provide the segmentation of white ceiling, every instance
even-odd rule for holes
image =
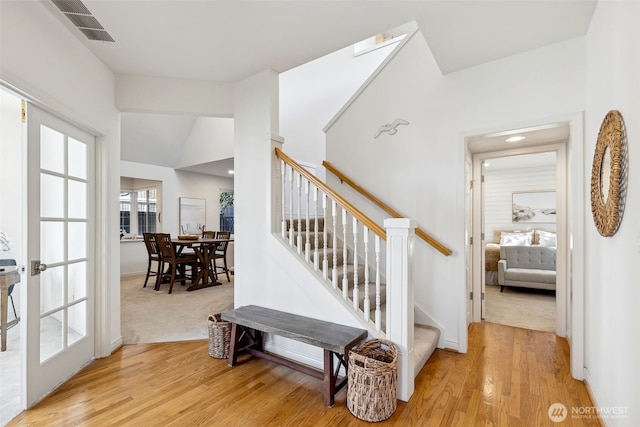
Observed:
[[[235,82],[268,68],[283,72],[374,35],[412,21],[418,24],[443,74],[452,72],[522,52],[585,35],[597,0],[516,0],[490,1],[480,0],[438,1],[434,0],[382,1],[291,0],[285,1],[207,0],[129,1],[97,0],[82,1],[114,39],[115,43],[89,41],[50,3],[46,2],[53,13],[99,58],[115,73],[174,78]],[[169,165],[189,133],[184,130],[195,117],[160,118],[144,118],[138,123],[123,123],[122,159],[141,161],[128,156],[128,145],[145,138],[164,155],[155,162]]]
[[[546,145],[559,142],[568,142],[570,135],[570,128],[568,122],[562,122],[525,128],[520,128],[469,137],[466,139],[470,152],[477,153],[494,152],[504,150],[510,150],[534,146]],[[525,139],[516,143],[508,142],[505,139],[516,135],[525,137]]]
[[[74,32],[92,52],[116,73],[230,82],[238,81],[267,68],[282,72],[400,25],[415,21],[421,29],[443,74],[480,64],[528,50],[585,35],[597,0],[513,0],[509,1],[459,0],[368,1],[302,0],[274,1],[218,0],[119,1],[107,0],[82,1],[114,39],[115,43],[88,41],[73,27]],[[52,9],[68,25],[67,20],[56,9]]]

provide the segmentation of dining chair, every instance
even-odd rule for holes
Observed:
[[[14,302],[12,294],[14,287],[15,284],[13,284],[9,286],[8,291],[8,296],[11,302],[14,313],[15,318],[17,319],[17,313]],[[0,259],[0,267],[7,266],[17,266],[15,259]]]
[[[218,231],[216,235],[216,238],[219,239],[230,239],[230,237],[231,233],[228,231]]]
[[[161,284],[165,283],[165,279],[170,285],[168,293],[171,294],[174,282],[180,282],[184,286],[187,278],[193,281],[197,273],[197,268],[198,259],[195,255],[187,254],[178,254],[176,251],[170,235],[166,233],[158,233],[155,235],[159,251],[162,257],[162,264],[168,266],[166,271],[161,272],[155,290],[159,290]],[[187,276],[186,266],[191,266],[191,276]]]
[[[158,246],[156,241],[156,237],[154,233],[143,233],[143,237],[148,254],[148,266],[145,281],[143,287],[146,287],[148,280],[150,276],[156,276],[156,284],[154,288],[158,287],[158,282],[161,274],[160,273],[163,267],[161,255],[159,251]],[[153,262],[157,263],[156,264],[156,269],[152,271],[151,267]]]
[[[212,239],[216,238],[216,231],[211,231],[207,230],[209,231],[203,231],[202,234],[202,238],[208,238]]]
[[[217,242],[213,255],[211,259],[212,266],[211,266],[217,276],[219,270],[225,273],[228,281],[230,282],[229,270],[227,266],[227,259],[226,255],[229,244],[230,235],[231,233],[227,231],[218,231],[216,235],[216,239],[228,239],[225,241]],[[218,265],[216,261],[221,259],[223,263],[222,265]]]

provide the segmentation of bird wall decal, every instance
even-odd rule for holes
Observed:
[[[378,128],[378,129],[374,137],[375,138],[376,138],[383,132],[388,132],[389,135],[393,135],[398,132],[397,131],[397,126],[402,125],[407,125],[410,123],[409,122],[403,119],[396,119],[393,123],[389,124],[386,124]]]

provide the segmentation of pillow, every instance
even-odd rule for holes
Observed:
[[[531,245],[533,236],[533,232],[520,232],[508,233],[504,232],[501,234],[500,245],[507,246],[527,246]]]
[[[551,246],[553,247],[557,246],[556,239],[556,235],[555,233],[538,230],[537,232],[539,236],[539,244],[542,246]]]

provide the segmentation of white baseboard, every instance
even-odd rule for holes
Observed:
[[[119,348],[123,346],[123,340],[121,335],[111,342],[111,354],[112,354]]]
[[[265,350],[283,357],[294,360],[299,362],[319,369],[323,369],[323,354],[321,349],[310,345],[303,344],[293,340],[288,340],[282,337],[267,335],[264,345]],[[319,358],[310,353],[316,352],[313,350],[319,350]],[[309,350],[309,353],[303,351],[307,346]],[[291,348],[292,346],[299,347],[298,349]]]
[[[584,381],[589,397],[590,397],[594,407],[600,407],[600,403],[601,401],[596,394],[592,386],[593,381],[588,369],[584,368],[583,372],[584,372]],[[607,427],[611,425],[608,421],[608,419],[603,417],[599,417],[598,420],[604,427]]]
[[[440,348],[449,350],[453,350],[459,352],[460,352],[460,346],[458,341],[447,340],[443,340],[441,336],[441,340],[443,344],[443,346],[442,347],[438,346]]]
[[[301,343],[297,341],[277,336],[268,336],[264,344],[265,350],[269,352],[285,358],[290,359],[302,364],[307,365],[322,371],[324,368],[323,349],[307,344]],[[345,375],[344,367],[340,367],[339,375]]]

